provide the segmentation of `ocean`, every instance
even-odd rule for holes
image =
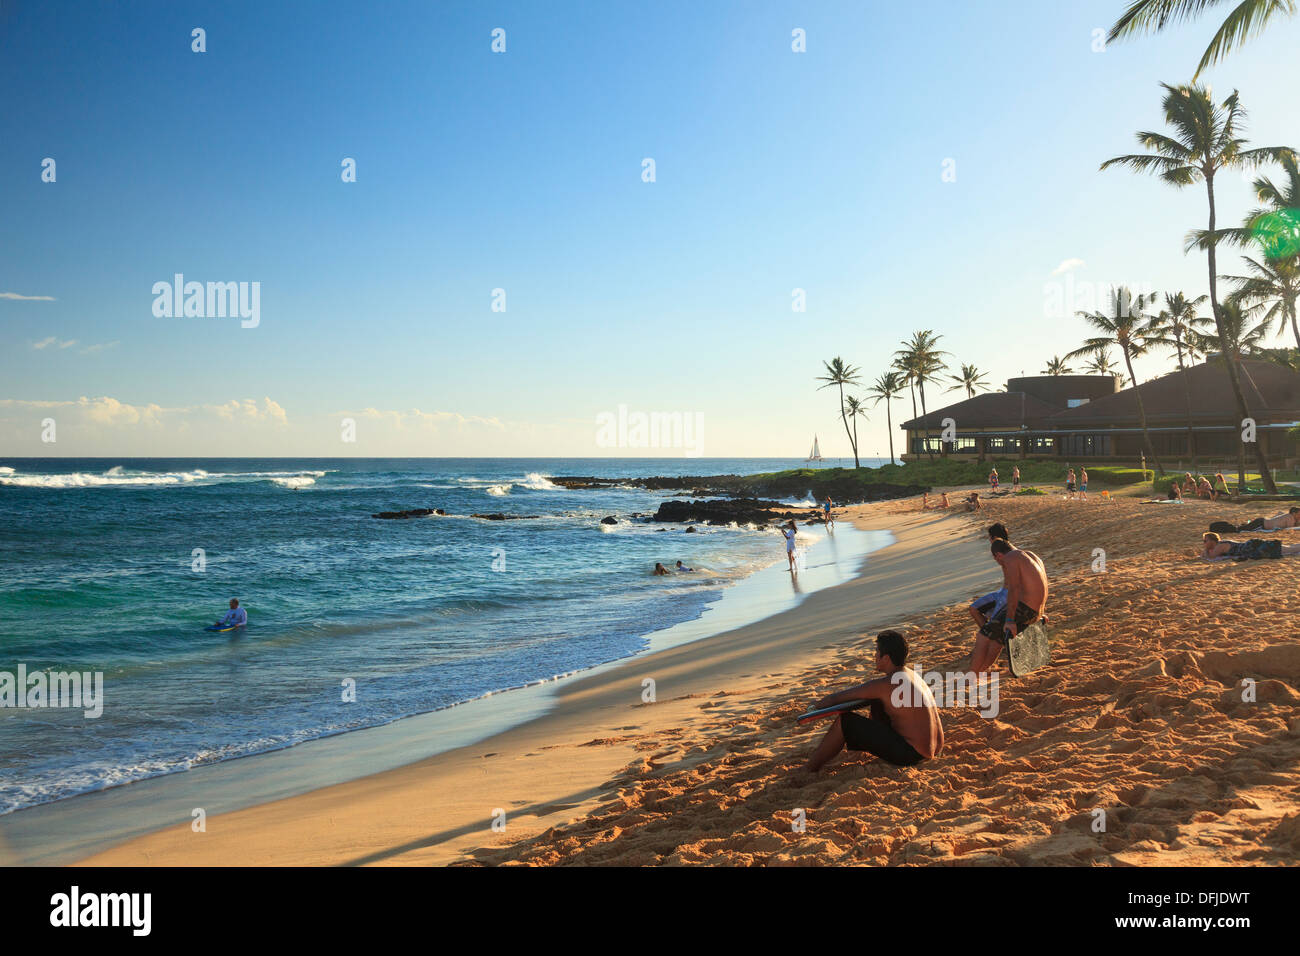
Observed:
[[[632,513],[650,514],[670,495],[627,487],[570,491],[554,485],[547,477],[742,474],[805,466],[798,460],[722,459],[267,459],[0,459],[0,672],[103,672],[104,714],[88,720],[80,709],[0,709],[0,812],[388,722],[623,659],[646,649],[654,633],[697,618],[732,585],[785,556],[776,531],[701,525],[689,536],[678,526],[627,520]],[[232,634],[206,632],[234,596],[249,613],[248,628]],[[372,512],[441,507],[447,515],[396,521],[372,519]],[[696,572],[659,578],[649,573],[657,560],[671,567],[679,558]],[[496,522],[468,516],[492,512],[534,517]],[[823,531],[801,531],[801,543],[813,543]]]

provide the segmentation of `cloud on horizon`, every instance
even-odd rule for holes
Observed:
[[[1066,258],[1052,271],[1051,275],[1055,276],[1060,275],[1086,265],[1085,261],[1079,258]]]
[[[11,292],[0,292],[0,299],[4,299],[22,301],[56,301],[55,297],[49,296],[29,296]]]
[[[65,349],[73,346],[77,344],[78,340],[62,340],[55,336],[50,336],[42,340],[32,343],[33,350],[41,350],[52,346],[59,349]]]

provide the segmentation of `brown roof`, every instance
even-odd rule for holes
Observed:
[[[1137,394],[1140,390],[1148,422],[1152,426],[1185,424],[1188,419],[1187,392],[1190,385],[1191,417],[1195,424],[1236,423],[1237,414],[1226,367],[1220,361],[1210,361],[1142,383],[1137,389],[1130,388],[1054,414],[1049,424],[1053,428],[1137,425],[1139,421]],[[1273,362],[1248,359],[1241,362],[1241,386],[1248,410],[1258,419],[1276,421],[1294,421],[1300,418],[1300,374]]]
[[[1049,418],[1059,412],[1060,408],[1023,392],[998,392],[980,394],[966,400],[929,413],[924,416],[902,423],[899,427],[906,430],[940,429],[944,418],[953,418],[959,430],[994,426],[1017,427],[1023,424],[1031,428],[1045,426]]]

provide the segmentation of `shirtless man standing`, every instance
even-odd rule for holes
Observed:
[[[979,629],[971,659],[970,669],[977,674],[988,671],[996,662],[1008,640],[1040,619],[1046,606],[1048,594],[1048,582],[1043,564],[1036,554],[1016,548],[1003,538],[992,541],[991,554],[1003,569],[1006,600],[1002,607],[993,613]]]
[[[813,706],[815,710],[860,700],[870,702],[870,717],[848,711],[837,717],[811,757],[806,769],[815,773],[843,749],[868,752],[895,765],[909,766],[938,755],[943,747],[944,737],[938,708],[930,689],[911,667],[905,666],[908,650],[906,640],[898,631],[886,630],[877,635],[875,669],[886,676],[824,698]]]

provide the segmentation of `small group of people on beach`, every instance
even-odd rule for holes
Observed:
[[[1191,472],[1186,472],[1182,481],[1174,480],[1169,485],[1168,500],[1181,501],[1197,499],[1216,501],[1221,496],[1225,496],[1229,494],[1226,480],[1222,473],[1215,473],[1213,484],[1203,473],[1194,477]]]
[[[685,566],[680,559],[676,563],[675,568],[671,571],[661,563],[656,562],[653,574],[655,576],[662,576],[674,573],[686,573],[695,572],[694,568]]]
[[[992,467],[987,479],[990,489],[993,494],[998,494],[1000,486],[1000,477],[996,467]],[[1017,494],[1021,489],[1021,475],[1018,465],[1013,467],[1012,476],[1012,483],[1011,494]]]
[[[846,705],[870,708],[865,715],[848,710],[837,715],[814,751],[805,769],[815,773],[842,750],[870,753],[897,766],[911,766],[939,755],[945,742],[939,708],[928,686],[907,663],[908,647],[906,640],[897,630],[880,631],[876,639],[875,669],[884,676],[823,698],[813,706],[812,711]],[[1010,642],[1028,628],[1041,621],[1045,623],[1049,584],[1043,563],[1036,553],[1012,546],[1008,529],[1000,522],[986,529],[991,555],[1003,571],[1003,587],[972,602],[968,611],[978,627],[969,665],[974,677],[990,671]],[[910,693],[897,693],[903,681],[909,685]]]

